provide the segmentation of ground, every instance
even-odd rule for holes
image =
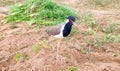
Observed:
[[[86,38],[90,39],[93,37],[90,35],[85,35],[81,33],[84,32],[88,29],[84,22],[80,23],[78,21],[78,27],[80,28],[76,29],[80,32],[73,33],[68,37],[61,40],[63,42],[58,43],[59,39],[56,39],[50,36],[50,37],[46,34],[45,29],[49,27],[43,27],[39,29],[37,28],[33,28],[29,26],[25,23],[7,24],[2,21],[5,19],[6,14],[1,13],[0,16],[0,71],[119,71],[120,69],[120,44],[119,42],[113,43],[107,43],[101,44],[105,47],[103,48],[101,48],[89,47],[90,44],[87,44],[85,41]],[[65,1],[66,2],[60,1],[56,1],[62,4],[69,5],[73,5],[72,7],[76,10],[77,13],[90,12],[93,14],[94,18],[97,22],[102,25],[106,25],[106,19],[103,19],[103,17],[107,18],[111,18],[115,20],[115,21],[119,23],[120,17],[120,11],[118,10],[107,10],[87,9],[78,9],[80,8],[76,5],[75,4],[79,3],[79,1],[79,0],[70,0],[69,4]],[[98,36],[96,37],[100,37],[105,34],[102,32],[97,32]],[[83,1],[80,0],[81,3],[82,1],[85,5],[87,0]],[[19,55],[19,53],[23,53],[23,55],[20,55],[22,57],[20,58]],[[85,49],[89,49],[87,50],[83,50],[83,48],[85,45]],[[68,70],[72,67],[73,65],[73,70]],[[80,21],[83,18],[79,18]],[[19,59],[22,59],[20,60],[16,60]],[[119,29],[118,32],[119,34]],[[17,56],[18,54],[18,58]]]

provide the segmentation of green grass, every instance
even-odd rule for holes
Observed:
[[[65,21],[66,18],[70,15],[71,15],[75,16],[74,11],[69,8],[70,7],[63,6],[54,2],[51,0],[28,0],[28,2],[22,4],[16,5],[12,8],[11,9],[8,16],[7,15],[6,22],[10,23],[11,22],[26,22],[30,25],[33,25],[34,24],[38,26],[43,25],[52,25],[60,23],[64,21]]]
[[[78,69],[74,66],[70,66],[67,71],[76,71]]]
[[[29,59],[29,57],[23,53],[19,52],[15,55],[15,59],[16,61],[27,60]]]

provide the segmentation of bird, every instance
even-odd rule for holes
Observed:
[[[76,22],[75,24],[76,18],[73,16],[68,16],[65,22],[61,24],[56,25],[48,28],[49,29],[46,29],[47,34],[52,36],[56,38],[62,38],[66,37],[70,34],[73,24],[76,28],[77,26]]]

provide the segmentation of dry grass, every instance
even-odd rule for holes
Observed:
[[[92,8],[99,9],[120,9],[120,4],[119,6],[120,2],[119,0],[90,0],[89,3],[91,4],[89,4]]]
[[[12,5],[18,3],[26,1],[24,0],[0,0],[0,6],[7,6]]]
[[[67,5],[68,5],[77,9],[95,9],[99,10],[97,9],[101,10],[101,9],[103,10],[107,10],[110,9],[108,10],[113,9],[120,9],[120,1],[118,0],[68,0],[70,1],[66,0],[62,1],[58,0],[54,0],[62,4]]]

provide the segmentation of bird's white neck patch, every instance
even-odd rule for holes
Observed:
[[[59,34],[54,36],[56,38],[63,38],[63,32],[65,25],[63,25],[61,29]]]
[[[69,19],[67,19],[65,23],[68,23],[69,21]]]

